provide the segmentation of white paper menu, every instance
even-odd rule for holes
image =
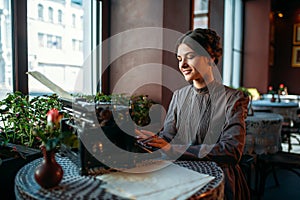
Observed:
[[[186,199],[191,196],[203,187],[212,180],[214,179],[214,177],[206,174],[202,174],[192,170],[177,165],[170,162],[167,166],[158,170],[152,172],[142,173],[116,172],[97,176],[97,178],[101,180],[106,182],[108,184],[103,184],[103,186],[107,191],[111,193],[125,198],[134,199],[146,200],[147,199],[162,199],[166,200],[170,199]],[[150,171],[146,169],[140,171]],[[152,166],[144,166],[148,168]],[[167,161],[160,161],[163,162],[169,162]]]

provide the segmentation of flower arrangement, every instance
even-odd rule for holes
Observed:
[[[47,112],[47,122],[45,126],[38,127],[33,130],[33,134],[41,141],[41,146],[44,146],[46,149],[46,151],[54,150],[58,147],[59,147],[61,143],[67,143],[72,146],[74,146],[74,142],[76,142],[76,137],[72,132],[72,128],[68,126],[68,129],[63,129],[63,125],[62,124],[64,115],[55,108],[51,109]]]

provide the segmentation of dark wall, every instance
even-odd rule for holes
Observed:
[[[300,73],[300,67],[292,67],[291,62],[292,58],[293,38],[293,25],[300,22],[300,0],[278,0],[274,1],[268,0],[245,0],[244,37],[244,49],[243,72],[243,81],[242,85],[246,87],[256,87],[260,93],[266,93],[269,85],[272,85],[275,90],[280,86],[278,85],[282,83],[288,87],[288,92],[291,94],[300,94],[300,83],[299,79]],[[282,13],[284,17],[279,17],[277,13]]]
[[[110,0],[110,33],[112,40],[109,53],[111,58],[116,57],[110,64],[109,69],[110,70],[108,84],[110,87],[110,93],[115,92],[116,88],[120,88],[124,91],[129,91],[136,95],[143,94],[147,94],[152,99],[161,104],[167,108],[172,96],[172,92],[163,86],[167,83],[171,83],[178,88],[182,87],[180,80],[170,80],[172,77],[165,68],[178,70],[178,63],[174,53],[166,50],[170,49],[173,50],[178,37],[189,30],[191,26],[191,0],[176,0]],[[120,85],[120,80],[124,80],[126,77],[129,80],[125,83]],[[156,46],[151,48],[147,46],[148,42]],[[136,49],[136,45],[145,45],[145,47]],[[158,31],[151,30],[154,26]],[[143,67],[143,70],[138,70],[138,67]],[[160,31],[160,34],[152,34]],[[183,84],[188,84],[185,80]]]
[[[183,33],[187,32],[191,28],[192,2],[187,0],[183,5],[182,1],[178,0],[174,1],[175,0],[164,0],[163,13],[163,27],[167,29],[174,30]],[[174,52],[167,51],[163,51],[163,64],[179,71],[178,66],[178,61],[175,56]],[[166,109],[169,105],[170,101],[173,94],[167,87],[162,87],[162,104]],[[175,49],[175,45],[178,38],[171,38],[167,31],[164,35],[164,39],[163,43],[164,49],[169,49],[168,46],[171,45],[171,49]],[[167,85],[166,83],[170,82],[174,82],[174,80],[171,81],[168,72],[162,71],[162,81],[163,85]]]
[[[218,34],[221,38],[221,40],[222,48],[224,49],[224,8],[225,4],[224,0],[210,0],[209,9],[209,28],[214,29]],[[217,66],[219,70],[219,72],[223,72],[223,57],[222,57]]]
[[[250,87],[257,88],[260,93],[266,93],[269,80],[269,43],[270,23],[269,14],[271,9],[271,5],[270,0],[246,0],[245,3],[244,35],[243,65],[243,80],[242,85],[245,87]]]
[[[270,69],[270,84],[276,89],[282,83],[288,87],[288,92],[291,94],[300,94],[300,67],[292,67],[291,62],[292,58],[293,38],[293,27],[295,23],[300,23],[300,0],[291,0],[287,1],[281,0],[276,1],[272,1],[272,13],[274,17],[274,25],[275,29],[274,42],[274,65]],[[278,17],[279,11],[283,14],[282,18]]]

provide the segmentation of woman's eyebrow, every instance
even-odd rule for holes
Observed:
[[[185,56],[189,54],[195,54],[195,52],[193,51],[189,51],[191,52],[188,52],[182,55]],[[181,58],[181,55],[177,54],[177,58],[179,55]]]
[[[193,51],[189,52],[188,51],[185,55],[185,56],[189,54],[195,54],[195,52]]]

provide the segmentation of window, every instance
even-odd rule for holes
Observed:
[[[82,5],[82,0],[72,0],[71,2],[75,4]]]
[[[83,16],[81,16],[80,19],[80,28],[83,28]]]
[[[62,49],[62,37],[60,36],[58,36],[47,34],[47,48],[60,49]]]
[[[58,36],[55,36],[55,39],[54,44],[57,50],[58,49],[62,49],[62,43],[61,45],[62,41],[62,37]]]
[[[13,91],[12,72],[12,40],[11,36],[12,34],[11,29],[12,25],[11,14],[11,6],[10,1],[4,1],[0,8],[0,99],[3,99],[6,95],[7,93]]]
[[[52,43],[53,45],[52,40],[52,35],[47,34],[47,48],[52,48]]]
[[[194,0],[194,19],[193,28],[206,28],[208,27],[208,23],[209,5],[209,0]]]
[[[58,10],[58,23],[61,24],[62,24],[62,10]]]
[[[72,27],[76,27],[76,15],[74,14],[72,14]]]
[[[48,16],[49,22],[53,22],[53,9],[54,8],[50,7],[48,9]]]
[[[72,50],[75,51],[82,51],[83,50],[82,41],[76,39],[72,39]]]
[[[78,49],[79,51],[83,51],[83,42],[82,41],[78,41],[79,45],[78,43]]]
[[[231,86],[236,88],[240,87],[242,70],[243,35],[242,36],[243,30],[243,0],[236,0],[232,1],[225,1],[224,14],[224,35],[223,46],[223,83],[227,85],[231,85]]]
[[[64,24],[64,26],[58,26],[49,20],[42,22],[33,18],[27,13],[28,19],[27,28],[29,33],[28,36],[28,44],[30,44],[30,48],[28,48],[28,70],[34,71],[38,71],[45,75],[51,81],[60,86],[66,91],[70,93],[75,93],[94,94],[96,93],[98,77],[95,73],[99,69],[95,70],[96,65],[85,66],[85,60],[89,59],[92,53],[97,46],[95,41],[102,41],[97,37],[101,37],[100,33],[95,32],[101,30],[100,24],[96,24],[95,20],[102,14],[96,15],[96,12],[101,12],[101,1],[97,0],[85,1],[84,6],[78,3],[74,4],[72,0],[57,1],[31,0],[27,0],[28,12],[32,10],[30,7],[39,5],[46,2],[51,3],[52,10],[48,13],[50,20],[50,13],[57,10],[57,16],[53,15],[59,24]],[[32,96],[54,93],[51,90],[39,82],[31,76],[28,76],[28,82],[29,94]],[[79,25],[79,20],[83,20],[84,26]],[[64,18],[63,14],[69,15]],[[73,30],[76,25],[76,31]]]
[[[72,39],[72,50],[75,51],[76,49],[76,40],[74,39]]]
[[[39,47],[45,47],[45,43],[44,34],[42,33],[38,33],[38,37]]]
[[[42,4],[38,4],[38,18],[39,20],[43,20],[44,18],[44,8]]]

